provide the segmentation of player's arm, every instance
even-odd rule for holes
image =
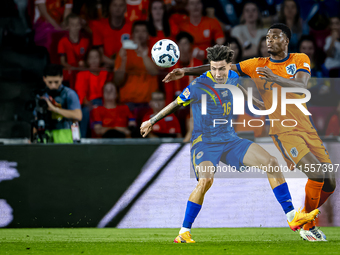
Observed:
[[[143,137],[146,137],[151,131],[154,124],[165,117],[173,113],[182,106],[178,103],[177,99],[176,99],[164,108],[157,114],[149,120],[142,123],[141,127],[140,128],[140,132]]]
[[[260,110],[265,110],[265,106],[263,102],[253,96],[252,95],[252,99],[253,105],[257,106]],[[242,86],[238,84],[238,86],[242,91],[246,98],[248,98],[248,93],[246,89]]]
[[[193,67],[181,68],[175,69],[166,75],[166,76],[162,81],[166,83],[168,83],[168,82],[180,79],[186,75],[188,76],[190,75],[195,76],[199,76],[207,71],[211,70],[210,69],[210,64],[206,64],[206,65],[199,66],[197,67]],[[240,75],[235,64],[233,64],[231,68],[231,69]]]
[[[273,73],[271,69],[267,67],[262,68],[258,67],[257,69],[256,67],[256,71],[259,75],[261,79],[262,78],[268,81],[273,82],[283,87],[290,87],[307,88],[308,81],[311,75],[307,72],[297,72],[294,78],[295,79],[287,79]]]

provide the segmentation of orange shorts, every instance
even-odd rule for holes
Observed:
[[[276,135],[271,135],[274,143],[281,153],[287,164],[292,171],[295,167],[306,154],[310,152],[322,163],[331,163],[328,151],[326,149],[323,144],[323,142],[318,136],[317,132],[309,133],[296,131],[294,132],[289,132]]]

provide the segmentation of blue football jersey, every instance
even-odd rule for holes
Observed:
[[[233,96],[229,89],[223,88],[215,88],[216,82],[209,70],[188,85],[177,98],[177,103],[184,106],[191,105],[192,113],[194,121],[194,126],[191,141],[203,141],[209,143],[214,143],[227,142],[238,136],[231,125],[231,121],[233,117]],[[226,83],[227,84],[237,86],[239,77],[237,73],[231,70],[230,69]],[[206,115],[202,115],[202,95],[206,95]]]

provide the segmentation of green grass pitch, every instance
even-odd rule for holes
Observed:
[[[168,254],[193,254],[197,255],[202,254],[294,254],[340,254],[340,227],[321,228],[328,237],[329,242],[308,242],[300,239],[299,234],[293,232],[287,228],[242,228],[192,229],[193,238],[198,243],[192,244],[180,244],[172,243],[178,232],[178,229],[117,229],[113,228],[99,229],[12,229],[0,229],[0,255],[9,254],[17,255],[24,254],[92,254],[96,255],[107,254],[155,254],[159,255]]]

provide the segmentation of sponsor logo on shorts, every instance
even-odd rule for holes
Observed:
[[[197,159],[199,159],[203,156],[204,152],[202,151],[200,151],[196,156]]]
[[[299,156],[298,155],[298,149],[297,151],[296,147],[293,147],[290,151],[292,156],[295,157]]]

